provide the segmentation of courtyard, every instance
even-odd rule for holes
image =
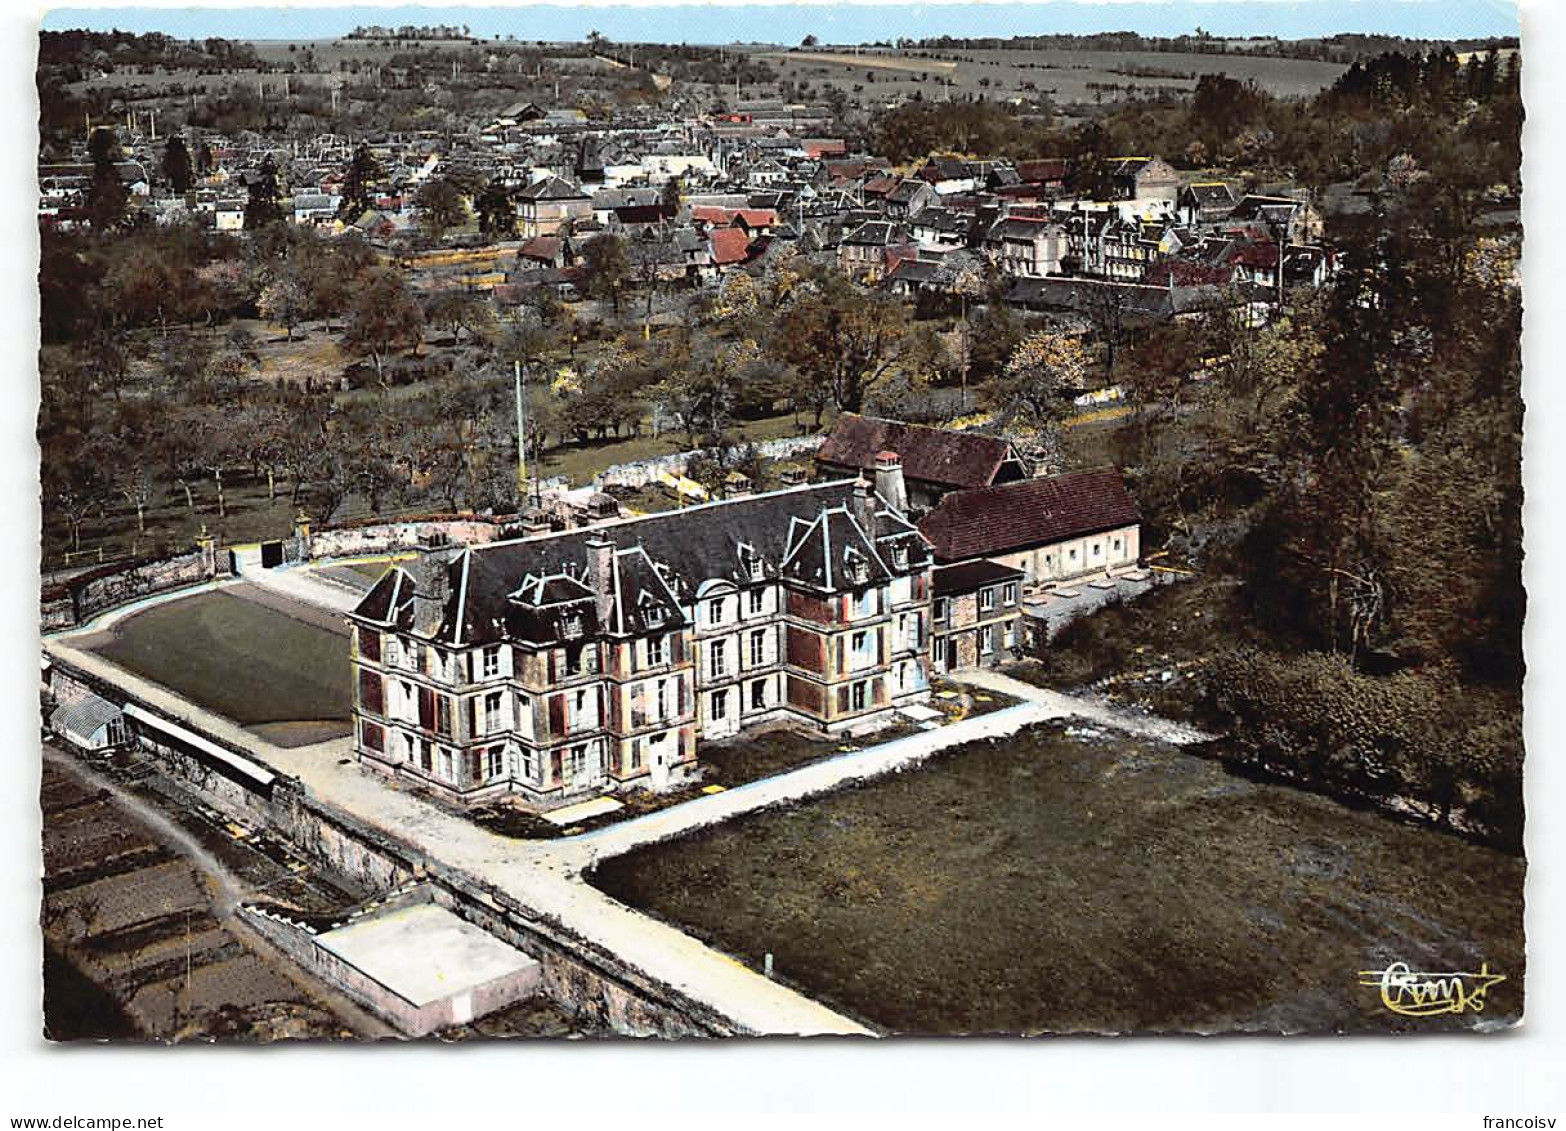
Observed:
[[[288,746],[318,742],[350,733],[351,673],[346,626],[329,614],[251,585],[237,585],[156,604],[76,642],[112,662],[242,726],[275,745]]]
[[[911,1033],[1107,1033],[1133,1031],[1319,1032],[1506,1025],[1522,1015],[1522,860],[1299,791],[1234,776],[1217,763],[1166,746],[1077,725],[1039,726],[1006,741],[962,746],[919,769],[637,851],[601,863],[591,879],[611,896],[674,924],[759,970],[770,952],[778,980],[885,1031]],[[1413,1020],[1390,1014],[1358,975],[1399,961],[1416,970],[1502,972],[1483,1012]]]

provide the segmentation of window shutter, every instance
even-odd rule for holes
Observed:
[[[466,737],[474,737],[478,735],[477,714],[478,701],[477,697],[471,697],[466,700]]]
[[[426,730],[433,730],[435,725],[435,713],[434,696],[430,689],[420,686],[418,690],[418,713],[420,727]]]
[[[384,704],[383,683],[381,677],[376,673],[360,670],[360,705],[362,710],[379,715],[385,715]]]
[[[565,711],[565,695],[553,695],[549,701],[549,722],[551,735],[562,736],[566,734]]]

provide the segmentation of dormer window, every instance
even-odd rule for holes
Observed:
[[[584,634],[584,620],[580,614],[569,614],[562,619],[561,628],[563,637],[568,640],[580,639]]]
[[[863,584],[869,577],[869,563],[855,548],[849,547],[845,555],[845,569],[850,580],[856,584]]]
[[[753,580],[761,580],[764,576],[764,568],[761,556],[749,544],[740,544],[740,558],[743,572],[746,578]]]
[[[908,563],[908,550],[905,542],[899,541],[893,545],[891,552],[894,566],[900,569],[906,568]]]

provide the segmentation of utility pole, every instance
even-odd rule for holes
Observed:
[[[517,424],[517,495],[519,513],[526,498],[527,479],[525,449],[526,445],[525,402],[520,360],[514,360],[515,407]]]

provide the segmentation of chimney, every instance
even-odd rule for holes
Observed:
[[[598,619],[601,627],[607,625],[614,597],[613,573],[615,545],[607,539],[596,535],[586,541],[588,561],[588,583],[594,592]]]
[[[908,513],[908,502],[905,478],[900,457],[895,451],[883,450],[877,454],[875,461],[875,491],[892,510],[905,517]]]
[[[876,494],[869,481],[860,476],[853,485],[852,512],[855,519],[868,538],[873,542],[877,536],[876,513],[878,509]]]
[[[414,580],[414,634],[420,636],[434,636],[444,625],[446,609],[451,593],[450,571],[454,556],[450,550],[425,551],[412,563],[409,570]]]

